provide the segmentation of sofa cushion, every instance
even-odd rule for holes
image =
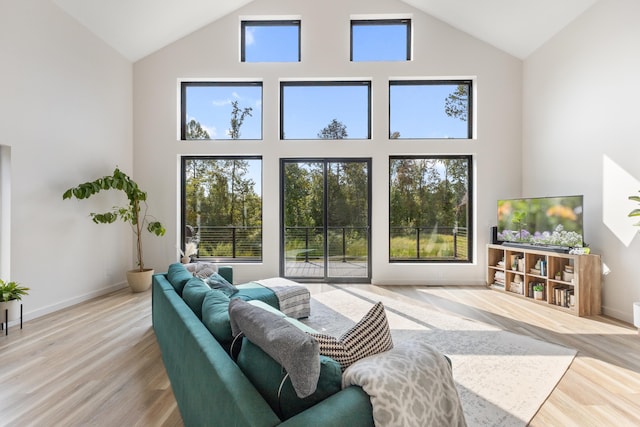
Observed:
[[[172,285],[178,294],[178,295],[182,295],[183,290],[186,283],[192,278],[193,278],[193,274],[186,269],[183,264],[179,263],[174,263],[169,266],[167,274],[167,279]]]
[[[239,292],[233,296],[247,301],[256,300],[260,300],[277,309],[279,308],[278,298],[273,291],[255,282],[248,282],[250,283],[241,284],[236,286]]]
[[[238,293],[238,289],[234,285],[230,284],[227,280],[218,273],[215,272],[205,279],[206,284],[212,289],[218,290],[230,297],[235,294]]]
[[[212,290],[201,278],[193,277],[185,284],[182,296],[186,304],[189,306],[199,319],[202,319],[202,305],[207,293],[212,292]]]
[[[336,360],[345,369],[350,365],[361,358],[386,351],[393,348],[393,344],[385,313],[383,304],[378,301],[360,321],[338,339],[329,335],[317,333],[312,335],[319,342],[320,348],[320,353]]]
[[[221,291],[213,290],[207,293],[203,301],[202,308],[202,322],[216,339],[220,343],[225,347],[232,342],[232,336],[228,309],[230,298]]]
[[[278,396],[280,385],[285,376],[281,365],[245,337],[236,363],[279,417],[285,420],[313,406],[341,390],[341,382],[342,374],[340,365],[334,360],[324,356],[320,356],[320,372],[316,389],[311,395],[304,398],[298,398],[290,380],[286,379]]]
[[[232,331],[234,337],[241,332],[252,342],[258,346],[269,355],[287,371],[297,395],[301,398],[309,396],[315,391],[320,373],[319,346],[315,339],[278,315],[255,306],[239,299],[232,299],[229,304],[229,313]]]

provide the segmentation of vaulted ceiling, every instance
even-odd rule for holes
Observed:
[[[134,62],[253,1],[246,0],[51,0],[127,58]],[[516,57],[524,59],[592,5],[599,0],[401,0],[406,3]]]

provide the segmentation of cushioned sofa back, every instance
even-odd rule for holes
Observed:
[[[177,294],[164,275],[154,275],[152,301],[154,330],[161,350],[163,359],[185,426],[207,426],[220,425],[256,427],[264,427],[277,425],[281,422],[269,406],[192,311]]]
[[[342,373],[340,365],[334,360],[324,356],[320,356],[320,374],[316,391],[311,395],[302,399],[297,396],[290,380],[285,380],[281,390],[280,386],[285,374],[281,365],[276,362],[257,346],[245,338],[242,345],[237,361],[238,365],[276,413],[283,419],[287,419],[311,407],[341,390],[341,377]]]

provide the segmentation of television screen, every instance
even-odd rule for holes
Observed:
[[[567,248],[582,247],[584,243],[583,234],[583,195],[575,196],[549,197],[498,200],[498,241],[548,246],[553,246]]]

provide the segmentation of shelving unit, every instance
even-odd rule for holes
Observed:
[[[577,316],[588,316],[601,314],[601,260],[599,255],[577,255],[525,248],[488,244],[487,249],[487,268],[486,283],[493,289],[540,304],[546,305]],[[544,286],[543,300],[534,299],[533,286],[537,284]]]

